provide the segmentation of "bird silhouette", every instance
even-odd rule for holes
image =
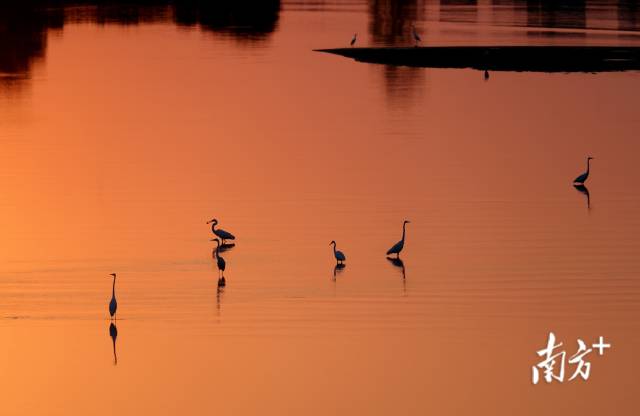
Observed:
[[[394,245],[387,251],[386,255],[396,254],[396,258],[399,258],[399,253],[403,250],[405,241],[406,229],[406,224],[411,222],[407,220],[406,219],[403,223],[403,228],[402,239]]]
[[[419,34],[417,32],[415,25],[412,25],[412,35],[415,42],[415,43],[416,48],[421,41],[421,38]]]
[[[357,33],[355,33],[350,43],[350,46],[353,47],[357,40]]]
[[[226,240],[235,240],[235,236],[232,234],[224,230],[215,228],[218,223],[218,219],[213,219],[209,221],[208,220],[207,224],[211,223],[212,224],[211,228],[214,235],[215,235],[222,240],[222,245],[224,245]]]
[[[340,251],[336,250],[336,243],[337,242],[333,241],[329,244],[334,246],[333,247],[334,256],[336,260],[337,264],[344,264],[342,263],[346,260],[346,256]]]
[[[116,273],[112,273],[109,275],[113,277],[112,296],[112,297],[109,304],[109,311],[111,319],[115,319],[117,308],[117,302],[115,292],[116,277]]]
[[[584,185],[589,176],[590,170],[590,161],[594,158],[588,155],[587,160],[587,168],[586,172],[580,175],[574,179],[573,183],[576,184],[580,185]]]

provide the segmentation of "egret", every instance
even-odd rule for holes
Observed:
[[[587,160],[587,168],[586,172],[577,177],[573,182],[575,184],[583,185],[585,183],[589,176],[590,166],[590,160],[594,158],[588,155]]]
[[[216,238],[211,240],[211,241],[215,241],[217,244],[217,246],[214,253],[214,257],[216,258],[217,262],[217,266],[219,270],[222,274],[223,276],[226,267],[226,263],[224,259],[220,256],[219,252],[220,248],[220,240]]]
[[[403,249],[405,241],[405,234],[406,224],[411,222],[407,220],[406,219],[403,223],[403,228],[402,239],[388,250],[386,254],[388,255],[392,254],[396,254],[398,259],[400,253]]]
[[[113,277],[112,296],[112,297],[109,304],[109,312],[112,320],[113,319],[114,319],[117,309],[117,302],[115,293],[116,273],[112,273],[109,275]]]
[[[329,244],[332,245],[333,245],[334,256],[335,256],[337,263],[337,265],[342,264],[346,259],[345,254],[340,251],[336,250],[336,243],[337,242],[333,241]]]
[[[418,33],[417,34],[416,28],[413,24],[412,26],[412,32],[413,38],[415,42],[415,46],[417,47],[419,43],[420,41],[421,43],[421,38]]]
[[[351,46],[353,47],[357,40],[357,33],[355,33],[350,43],[350,47]]]
[[[212,224],[211,228],[213,233],[222,240],[222,245],[226,244],[225,243],[225,240],[235,240],[235,236],[225,230],[219,229],[216,230],[215,227],[218,223],[217,219],[213,219],[209,221],[208,220],[207,224],[211,223]]]

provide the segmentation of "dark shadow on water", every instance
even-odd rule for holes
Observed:
[[[402,277],[403,295],[403,296],[407,296],[406,289],[406,270],[404,262],[402,259],[393,257],[387,257],[386,259],[395,267],[401,270]]]
[[[218,288],[222,288],[226,287],[226,279],[223,274],[223,276],[219,277],[217,284]]]
[[[221,306],[222,300],[224,293],[225,288],[224,284],[222,287],[219,283],[218,286],[216,290],[216,307],[217,315],[220,316],[221,312]]]
[[[226,243],[221,245],[219,250],[222,254],[223,253],[230,250],[235,247],[235,243]]]
[[[587,209],[590,210],[590,194],[588,188],[584,185],[573,185],[575,189],[586,197]]]
[[[116,343],[118,332],[117,327],[114,322],[111,322],[109,328],[109,336],[110,336],[112,340],[113,350],[114,361],[114,365],[117,365],[117,360]]]
[[[404,279],[406,279],[406,269],[403,260],[399,258],[391,257],[387,257],[386,259],[394,266],[400,269],[401,269],[402,277]]]
[[[336,264],[333,270],[333,279],[335,280],[337,277],[337,275],[341,274],[344,270],[346,267],[346,265],[344,264]]]

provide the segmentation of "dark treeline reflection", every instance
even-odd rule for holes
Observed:
[[[45,55],[47,43],[47,30],[62,30],[66,23],[89,22],[100,24],[136,24],[171,21],[182,26],[198,26],[204,30],[214,32],[245,42],[259,42],[266,39],[276,30],[281,6],[280,0],[131,0],[125,1],[77,0],[73,1],[55,0],[16,0],[0,2],[0,79],[28,78],[33,63]]]
[[[369,28],[373,41],[377,44],[384,44],[391,45],[410,42],[411,25],[424,18],[424,2],[415,0],[371,0],[369,3],[369,9],[370,19]]]

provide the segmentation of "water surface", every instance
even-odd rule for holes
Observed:
[[[576,1],[557,8],[549,2],[416,2],[348,2],[272,2],[264,11],[178,9],[169,4],[124,9],[118,5],[54,8],[34,19],[32,10],[13,11],[30,25],[0,25],[10,36],[0,47],[0,186],[0,224],[5,240],[0,256],[0,385],[0,413],[9,415],[268,414],[555,414],[596,415],[615,407],[618,414],[634,414],[640,337],[639,185],[635,182],[638,118],[635,104],[640,82],[637,72],[595,74],[493,73],[487,82],[480,71],[383,67],[315,53],[314,48],[345,46],[356,31],[361,45],[408,45],[413,22],[431,45],[533,44],[638,45],[639,13],[634,2]],[[602,357],[593,354],[590,380],[532,386],[530,370],[552,330],[573,355],[578,336],[590,344],[603,334],[614,346]],[[218,291],[208,219],[239,236],[233,249],[225,252],[227,287]],[[117,366],[114,360],[107,310],[112,272],[118,272]],[[401,237],[402,220],[410,219],[402,266],[388,261],[383,253]],[[587,196],[572,187],[571,180],[584,171],[586,155],[595,155]],[[347,254],[346,268],[334,272],[330,240]]]

